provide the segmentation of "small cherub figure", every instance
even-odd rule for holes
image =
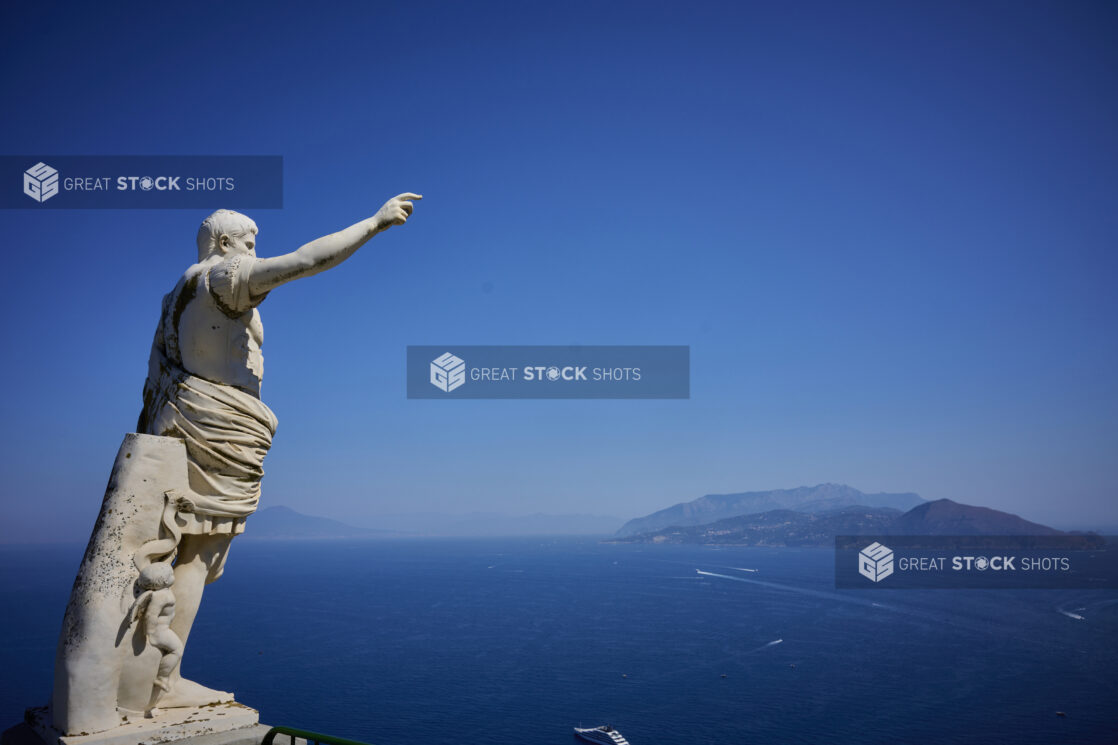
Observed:
[[[171,587],[174,582],[173,566],[166,562],[156,562],[145,567],[140,573],[139,584],[144,591],[138,599],[132,620],[143,619],[143,630],[148,643],[162,652],[146,716],[153,717],[161,712],[156,706],[161,696],[170,689],[170,676],[181,658],[183,647],[182,641],[170,627],[175,614],[175,597]]]

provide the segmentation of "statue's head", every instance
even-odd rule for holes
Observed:
[[[171,586],[174,581],[174,575],[172,566],[166,562],[156,562],[147,566],[140,572],[139,583],[142,589],[147,590],[160,590]]]
[[[253,220],[238,212],[223,209],[216,211],[204,220],[197,233],[198,261],[202,262],[213,254],[244,253],[255,255],[255,239],[258,229]]]

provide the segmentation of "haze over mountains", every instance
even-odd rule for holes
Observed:
[[[1056,535],[1062,531],[1023,519],[1016,515],[984,507],[957,503],[947,498],[921,504],[900,516],[890,532],[898,534],[921,535]]]
[[[274,506],[258,510],[246,523],[244,539],[297,539],[380,538],[400,536],[396,531],[359,528],[333,519],[303,514],[284,506]]]
[[[707,524],[723,519],[784,509],[804,513],[821,513],[854,506],[891,508],[903,512],[924,503],[923,499],[913,493],[865,493],[846,485],[828,483],[810,487],[725,494],[711,494],[655,512],[647,516],[631,520],[624,524],[618,532],[619,537],[651,532],[674,526],[683,527]]]
[[[471,512],[460,514],[428,513],[412,513],[385,515],[375,517],[375,523],[378,527],[414,535],[480,537],[531,535],[608,535],[613,533],[622,522],[622,518],[607,515],[534,513],[526,515],[514,515],[490,512]]]
[[[850,506],[828,511],[807,512],[785,509],[770,510],[760,513],[736,516],[697,526],[674,526],[638,534],[616,537],[617,542],[656,543],[719,544],[757,546],[831,546],[836,535],[948,535],[952,536],[989,535],[1021,535],[1034,536],[1059,535],[1060,531],[1025,520],[1012,514],[942,499],[923,503],[906,512],[886,507]]]
[[[840,530],[839,522],[858,519],[837,514],[846,507],[860,507],[866,524],[883,528],[891,520],[889,513],[876,510],[896,510],[895,518],[925,504],[927,512],[914,512],[892,528],[900,531],[907,522],[919,521],[923,527],[903,528],[911,532],[928,531],[932,534],[998,534],[1005,513],[982,507],[957,506],[968,511],[947,510],[944,505],[953,502],[928,502],[915,493],[866,493],[845,484],[828,483],[794,488],[706,495],[627,520],[611,515],[538,513],[517,515],[496,512],[364,514],[336,519],[299,513],[287,507],[263,507],[246,522],[246,539],[369,539],[419,537],[589,536],[628,538],[672,528],[691,528],[735,517],[754,516],[777,510],[828,517],[825,521],[790,517],[790,524],[802,525],[810,533],[859,533],[855,525]],[[0,534],[0,545],[28,543],[86,541],[90,524],[72,515],[63,515],[49,536],[25,532],[10,536]],[[1056,523],[1066,530],[1118,535],[1118,526],[1074,522]],[[1032,534],[1043,535],[1050,529],[1040,525]],[[770,514],[765,521],[778,521]]]
[[[929,502],[912,493],[864,493],[849,486],[830,483],[809,487],[705,496],[627,521],[616,533],[614,540],[623,542],[670,543],[713,543],[774,546],[828,545],[836,535],[857,534],[963,535],[1051,535],[1061,532],[994,509],[957,503],[946,499]],[[282,506],[261,509],[248,524],[245,537],[267,539],[383,538],[431,536],[484,537],[542,535],[609,535],[622,520],[608,516],[535,514],[516,516],[494,513],[439,514],[421,513],[377,517],[376,528],[358,527],[327,518],[304,515]]]
[[[284,506],[262,508],[247,521],[245,537],[262,539],[393,538],[426,536],[483,537],[530,535],[610,535],[623,520],[617,517],[579,514],[558,515],[538,513],[520,516],[479,512],[460,514],[419,513],[383,516],[375,519],[376,528],[359,527],[337,520],[303,514]]]

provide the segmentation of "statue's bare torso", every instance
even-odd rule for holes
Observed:
[[[259,311],[254,307],[238,310],[235,299],[220,284],[221,271],[229,260],[215,256],[188,269],[180,280],[168,305],[172,317],[164,320],[161,332],[176,336],[178,357],[184,370],[209,381],[238,388],[259,397],[263,372],[263,327]],[[254,305],[262,301],[261,297],[249,299]]]

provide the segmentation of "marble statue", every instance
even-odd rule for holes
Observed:
[[[170,689],[170,674],[177,667],[183,648],[182,641],[170,627],[175,611],[175,597],[171,587],[174,582],[174,570],[171,564],[159,561],[144,568],[140,573],[139,584],[144,591],[137,602],[133,617],[134,622],[142,619],[144,633],[148,644],[161,651],[161,657],[153,683],[153,691],[145,714],[150,717],[161,713],[155,706],[164,693]]]
[[[258,508],[263,461],[276,430],[277,418],[261,400],[263,326],[258,307],[278,286],[338,266],[375,235],[407,221],[419,194],[404,193],[387,201],[373,217],[277,257],[259,258],[256,254],[257,225],[245,215],[220,209],[204,220],[197,234],[198,258],[164,299],[153,342],[137,432],[126,436],[115,463],[103,504],[68,604],[56,658],[50,725],[60,735],[90,734],[118,727],[131,716],[158,717],[169,709],[230,704],[234,696],[183,678],[180,667],[205,586],[222,575],[232,539],[243,532],[246,518]]]

